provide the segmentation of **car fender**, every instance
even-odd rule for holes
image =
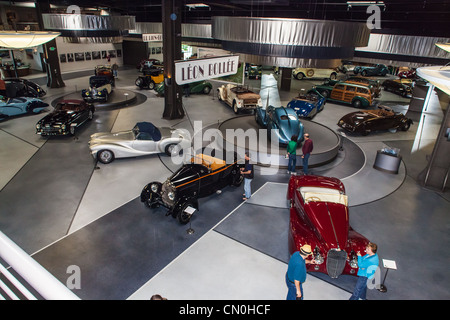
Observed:
[[[154,193],[156,197],[160,198],[160,192],[163,184],[157,181],[153,181],[144,186],[144,187],[141,192],[140,198],[141,202],[144,202],[149,199],[149,195],[153,192]],[[158,186],[158,192],[156,192],[156,193],[151,190],[151,185],[153,184],[157,184]]]

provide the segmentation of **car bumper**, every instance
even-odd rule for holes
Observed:
[[[36,130],[36,134],[38,134],[44,136],[50,136],[65,135],[69,135],[70,133],[69,131],[60,129],[61,128],[43,128],[45,129]]]

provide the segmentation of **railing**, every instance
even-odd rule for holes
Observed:
[[[65,286],[32,258],[24,251],[5,235],[0,230],[0,257],[32,287],[44,300],[78,300],[81,299]],[[15,288],[8,287],[5,282],[0,280],[0,288],[11,300],[18,300],[20,295],[30,300],[37,300],[34,293],[32,293],[3,266],[0,263],[0,272]],[[0,300],[6,298],[0,295]],[[22,294],[18,295],[18,290]]]

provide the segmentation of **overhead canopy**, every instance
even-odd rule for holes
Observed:
[[[161,138],[161,133],[158,128],[153,125],[152,123],[148,122],[138,122],[136,125],[136,126],[139,130],[139,132],[143,132],[147,133],[151,135],[153,140],[155,141],[159,141]]]
[[[0,46],[11,49],[22,49],[35,47],[41,45],[50,41],[60,35],[60,32],[35,31],[0,31]]]

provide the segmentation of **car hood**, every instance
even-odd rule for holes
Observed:
[[[194,164],[185,164],[170,177],[169,179],[172,185],[177,188],[181,188],[185,186],[189,185],[189,183],[194,181],[195,179],[199,177],[198,170],[198,165]]]
[[[76,113],[68,113],[64,111],[60,111],[62,112],[54,112],[49,114],[43,118],[42,119],[40,122],[44,124],[64,123],[65,123],[71,120],[74,115],[75,117]]]
[[[349,219],[347,206],[340,204],[329,202],[316,202],[312,201],[305,205],[305,210],[314,227],[317,236],[321,241],[323,245],[327,247],[327,250],[339,247],[342,249],[346,248],[349,231]]]
[[[126,141],[134,140],[134,133],[130,130],[126,131],[118,132],[115,133],[107,132],[94,133],[96,134],[91,135],[91,139],[90,144],[101,144],[114,143]]]

